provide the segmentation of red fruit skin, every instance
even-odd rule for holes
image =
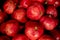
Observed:
[[[36,22],[28,21],[25,26],[26,28],[25,29],[25,33],[28,38],[32,40],[36,40],[37,39],[43,34],[44,30],[41,25],[40,25]]]
[[[4,11],[8,14],[12,14],[16,7],[16,5],[13,1],[9,0],[11,1],[6,1],[3,6]]]
[[[45,4],[51,5],[55,5],[54,4],[56,0],[46,0]]]
[[[14,40],[29,40],[24,34],[20,34],[18,35],[11,39]]]
[[[7,14],[3,12],[0,10],[0,23],[4,22],[7,17]]]
[[[59,7],[60,5],[60,0],[56,0],[54,4],[54,7]]]
[[[30,6],[27,10],[27,17],[31,19],[32,20],[39,20],[43,15],[45,11],[43,6],[40,4],[36,4],[35,2],[35,4]]]
[[[42,4],[46,1],[44,0],[32,0],[30,1],[42,3]]]
[[[55,19],[58,15],[57,9],[53,6],[48,6],[46,10],[46,14],[52,15]]]
[[[58,24],[58,20],[50,17],[48,16],[43,16],[40,20],[40,21],[44,26],[46,30],[53,30]]]
[[[60,32],[58,30],[54,29],[55,30],[50,31],[53,36],[54,36],[56,40],[60,40]]]
[[[54,38],[50,37],[52,36],[47,35],[43,35],[37,40],[54,40]]]
[[[0,36],[0,40],[10,40],[10,38],[6,36]]]
[[[17,7],[22,8],[20,7],[24,8],[28,8],[30,6],[31,2],[30,0],[22,0],[19,2],[19,6]]]
[[[1,33],[5,34],[12,37],[16,35],[19,29],[19,25],[17,21],[13,20],[11,20],[7,21],[7,22],[2,24],[1,27]]]
[[[26,16],[25,18],[26,14],[26,13],[24,9],[17,9],[17,11],[16,9],[12,15],[12,19],[13,18],[17,20],[22,23],[25,23],[27,20]]]

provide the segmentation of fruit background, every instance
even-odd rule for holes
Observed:
[[[0,40],[60,40],[60,0],[0,0]]]

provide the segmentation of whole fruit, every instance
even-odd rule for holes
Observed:
[[[11,20],[7,21],[7,22],[2,24],[0,29],[2,33],[12,37],[16,35],[19,29],[19,25],[17,21],[13,20]]]
[[[13,1],[9,0],[11,1],[6,1],[3,6],[4,11],[8,14],[12,14],[16,7],[16,5]]]
[[[4,22],[7,17],[7,14],[1,11],[3,10],[0,10],[0,11],[0,23]]]
[[[16,9],[12,15],[12,19],[13,18],[17,20],[22,23],[25,23],[27,20],[26,16],[25,18],[26,14],[26,13],[24,9],[17,9],[17,11]]]
[[[41,17],[40,21],[44,26],[46,30],[53,30],[58,24],[58,20],[48,16],[44,16],[42,17]]]
[[[19,2],[19,6],[17,7],[22,8],[28,8],[30,6],[31,2],[30,0],[22,0]]]
[[[58,15],[57,9],[53,6],[48,6],[46,10],[46,14],[52,15],[53,17],[57,17]]]
[[[54,40],[54,38],[53,38],[49,35],[43,34],[45,35],[43,35],[37,40]]]
[[[30,6],[27,10],[27,17],[31,19],[32,20],[39,20],[41,18],[45,11],[43,6],[40,4],[36,4],[35,2],[35,4]]]
[[[30,40],[25,36],[27,35],[21,34],[17,35],[16,36],[11,39],[13,40]]]
[[[25,29],[25,33],[29,39],[34,40],[38,39],[43,33],[44,31],[43,26],[38,23],[39,22],[28,21],[25,26],[26,28]]]

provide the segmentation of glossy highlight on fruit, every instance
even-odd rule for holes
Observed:
[[[16,7],[16,5],[13,1],[9,0],[11,1],[6,1],[3,6],[4,11],[8,14],[12,14]]]
[[[43,6],[40,4],[33,4],[35,5],[31,5],[27,10],[27,17],[31,19],[32,20],[38,20],[43,16],[45,11]]]
[[[46,30],[53,30],[58,24],[58,20],[48,16],[43,16],[40,20],[40,21],[44,26]]]
[[[2,33],[12,37],[16,35],[19,29],[19,25],[17,21],[13,20],[11,20],[7,21],[7,22],[2,24],[1,27],[2,28],[0,28]]]
[[[48,6],[46,10],[46,14],[52,15],[53,17],[57,17],[58,15],[57,9],[53,6]]]
[[[25,23],[27,20],[25,16],[26,16],[26,13],[24,9],[17,9],[17,11],[16,9],[12,15],[12,19],[13,18],[22,23]]]
[[[43,26],[38,24],[37,22],[28,21],[25,26],[26,28],[25,29],[25,33],[29,39],[34,40],[38,39],[43,33],[44,31]]]

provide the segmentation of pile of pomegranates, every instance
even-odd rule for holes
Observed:
[[[60,40],[60,21],[58,20],[60,20],[59,16],[60,18],[60,0],[0,0],[0,40]]]

